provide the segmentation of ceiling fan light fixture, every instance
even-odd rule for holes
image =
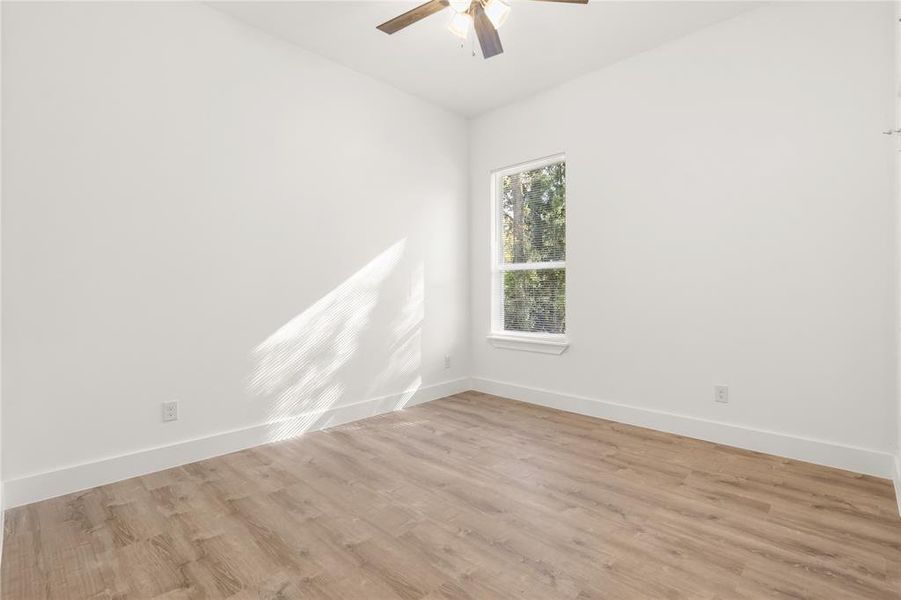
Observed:
[[[454,12],[458,13],[467,12],[471,4],[471,0],[448,0],[448,3]]]
[[[472,23],[472,18],[468,13],[462,12],[456,12],[452,18],[448,26],[448,30],[454,35],[462,39],[466,39],[469,30]]]
[[[377,29],[387,34],[393,34],[438,12],[443,12],[449,8],[452,14],[452,18],[447,28],[455,36],[465,40],[470,29],[473,29],[480,45],[483,58],[487,59],[504,52],[497,30],[505,23],[511,10],[509,0],[426,0],[425,2],[377,26]],[[542,0],[548,2],[575,4],[586,4],[591,0]]]
[[[484,11],[486,16],[497,31],[506,21],[510,13],[511,8],[507,3],[502,0],[488,0],[484,5]]]

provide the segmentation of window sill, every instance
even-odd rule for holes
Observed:
[[[565,337],[550,336],[511,335],[506,333],[502,334],[492,333],[487,336],[488,342],[496,348],[559,355],[566,351],[569,345],[568,341]]]

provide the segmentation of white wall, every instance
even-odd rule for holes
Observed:
[[[896,424],[895,489],[900,513],[901,511],[901,235],[896,235],[896,308],[898,319],[895,330],[896,336],[896,420]],[[895,112],[891,127],[893,129],[901,128],[901,1],[893,1],[895,11],[894,16],[894,63],[893,67],[894,81],[894,104]],[[896,232],[901,231],[901,134],[895,138],[897,143],[894,164],[894,178],[895,222]]]
[[[0,529],[4,527],[5,507],[2,461],[2,388],[2,274],[0,275]],[[2,179],[2,144],[0,144],[0,274],[2,273],[2,192],[3,188]],[[0,10],[0,64],[2,64],[3,49],[2,30],[2,10]],[[0,77],[0,115],[2,115],[2,77]],[[2,559],[3,536],[4,535],[0,535],[0,559]],[[0,139],[2,139],[2,133],[3,127],[2,120],[0,120]]]
[[[8,482],[45,472],[391,394],[393,405],[406,401],[416,389],[468,375],[467,154],[465,120],[248,27],[207,6],[181,3],[3,3],[3,154],[3,476]],[[180,421],[161,423],[160,401],[180,399]],[[296,419],[272,428],[273,437],[289,435],[312,424]]]
[[[895,445],[894,332],[896,327],[895,218],[892,196],[892,141],[879,133],[892,122],[892,39],[894,22],[891,3],[771,4],[475,120],[471,136],[472,359],[476,378],[516,383],[518,387],[478,384],[498,391],[537,388],[617,404],[622,414],[654,414],[657,423],[700,423],[725,441],[754,446],[765,433],[746,436],[744,430],[764,430],[817,447],[820,454],[853,447],[880,464],[870,469],[888,475]],[[568,158],[568,328],[572,345],[562,357],[494,349],[484,340],[489,326],[489,171],[563,150]],[[713,384],[730,385],[731,404],[713,403]],[[842,464],[842,460],[804,455],[809,459]],[[739,426],[726,429],[708,421]]]

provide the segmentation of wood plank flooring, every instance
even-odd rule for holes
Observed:
[[[172,600],[193,598],[284,599],[288,598],[445,600],[460,598],[738,600],[773,598],[832,600],[901,598],[901,523],[889,481],[744,451],[470,392],[398,412],[7,511],[2,567],[3,600],[148,598]]]

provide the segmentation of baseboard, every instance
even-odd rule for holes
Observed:
[[[291,418],[127,454],[6,481],[0,488],[3,508],[10,508],[110,483],[292,437],[300,432],[318,430],[434,400],[470,389],[549,407],[630,424],[741,448],[876,476],[893,480],[901,515],[901,461],[891,454],[870,449],[836,444],[824,441],[729,424],[482,378],[462,378],[418,388],[415,392],[396,394],[362,401],[314,414],[304,413]]]
[[[4,485],[2,481],[0,481],[0,565],[2,565],[3,545],[5,537],[5,510],[6,506],[5,502]]]
[[[304,432],[318,430],[430,401],[471,389],[471,381],[468,377],[421,387],[413,391],[375,398],[314,413],[305,413],[275,422],[271,422],[160,447],[145,450],[6,481],[3,490],[5,507],[10,508],[158,471],[292,437]]]
[[[901,454],[895,457],[895,473],[893,478],[895,495],[898,508],[899,516],[901,516]]]
[[[482,378],[473,378],[473,385],[475,390],[543,406],[653,429],[726,445],[894,480],[899,486],[894,455],[872,449],[844,445],[777,432],[756,429],[660,411],[545,390]]]

